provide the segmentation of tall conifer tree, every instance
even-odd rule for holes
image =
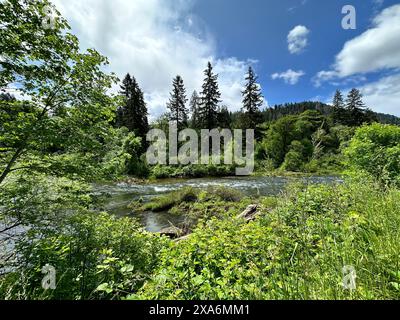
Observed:
[[[260,108],[263,103],[263,98],[260,85],[257,82],[257,78],[251,66],[249,69],[245,79],[246,83],[244,91],[242,92],[243,100],[243,105],[242,110],[244,113],[245,122],[245,126],[249,128],[255,128],[261,120]]]
[[[333,119],[336,123],[343,123],[343,121],[346,117],[346,113],[344,99],[342,94],[340,90],[336,90],[333,100],[333,111],[332,115]]]
[[[346,101],[346,116],[345,124],[351,126],[359,126],[366,122],[372,122],[371,116],[367,114],[366,106],[363,101],[361,92],[357,89],[353,88],[348,94]]]
[[[216,127],[218,123],[218,103],[219,105],[221,95],[219,91],[218,84],[218,75],[214,74],[212,66],[209,61],[207,68],[204,72],[205,76],[204,82],[202,86],[201,99],[201,104],[199,110],[199,118],[202,128],[207,129],[212,129]]]
[[[186,103],[187,101],[186,96],[186,92],[183,81],[182,77],[178,75],[173,81],[173,87],[172,91],[170,95],[170,99],[167,106],[170,111],[169,116],[169,120],[176,123],[178,130],[182,130],[183,128],[187,127],[188,115],[188,111],[186,107]]]
[[[360,109],[358,110],[363,109],[366,107],[363,101],[362,100],[362,95],[358,89],[353,88],[349,93],[347,97],[346,104],[347,109],[351,111],[353,110]]]
[[[189,106],[191,115],[191,120],[190,120],[192,129],[193,128],[198,129],[200,128],[199,120],[199,109],[201,101],[201,100],[197,92],[198,91],[194,91],[189,102]]]
[[[121,125],[127,127],[129,131],[134,132],[136,136],[141,137],[144,145],[146,136],[149,129],[148,120],[148,113],[143,93],[138,84],[135,78],[130,76],[129,72],[125,77],[122,83],[120,93],[124,100],[123,104],[122,109],[117,110],[117,122]]]

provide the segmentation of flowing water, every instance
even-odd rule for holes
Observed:
[[[182,221],[183,218],[166,212],[152,212],[136,213],[127,206],[133,201],[141,199],[145,202],[156,196],[168,193],[188,186],[199,188],[206,188],[209,186],[222,186],[239,190],[245,195],[252,196],[269,196],[276,195],[283,191],[288,183],[298,180],[302,180],[312,184],[341,182],[340,177],[324,176],[314,176],[306,178],[276,177],[238,177],[216,178],[182,179],[173,179],[163,180],[147,184],[131,184],[125,183],[94,185],[95,193],[105,199],[104,204],[104,209],[118,216],[132,216],[138,218],[146,229],[151,232],[157,232],[164,228],[168,227],[172,224],[176,224]]]

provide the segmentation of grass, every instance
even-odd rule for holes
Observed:
[[[134,208],[139,211],[150,211],[159,212],[168,211],[175,207],[177,207],[182,204],[186,205],[195,202],[205,202],[213,200],[217,200],[229,202],[239,202],[244,196],[238,191],[233,189],[220,186],[215,187],[211,186],[204,190],[198,188],[188,187],[157,197],[149,202],[142,205],[136,208],[137,204],[136,202],[131,204],[130,207]]]
[[[150,202],[142,205],[138,210],[141,211],[149,211],[160,212],[167,211],[179,204],[185,202],[185,203],[197,201],[199,191],[191,187],[187,187],[180,190],[175,191],[171,193],[157,197]]]

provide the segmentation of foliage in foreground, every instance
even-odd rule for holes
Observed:
[[[6,187],[1,189],[0,205],[4,210],[0,212],[1,228],[11,228],[6,232],[2,232],[1,244],[10,249],[0,255],[0,299],[114,299],[140,288],[143,283],[152,273],[158,262],[158,253],[165,244],[165,239],[144,231],[137,221],[130,218],[120,218],[96,211],[96,201],[92,196],[88,185],[70,180],[46,177],[32,177],[28,179],[20,177],[14,181],[9,181]],[[56,269],[56,290],[43,290],[41,283],[44,276],[41,269],[48,264]],[[10,232],[20,226],[19,233]],[[12,241],[4,242],[9,235]]]
[[[343,185],[292,186],[286,195],[276,199],[262,197],[257,200],[261,214],[257,220],[248,224],[235,217],[251,202],[249,198],[235,199],[236,195],[223,189],[216,191],[181,191],[181,200],[169,210],[188,216],[197,227],[187,240],[176,242],[144,232],[136,222],[128,218],[121,219],[84,209],[88,200],[80,190],[82,202],[73,207],[75,214],[66,213],[59,223],[51,223],[51,228],[37,226],[28,232],[26,240],[18,244],[19,259],[15,271],[0,277],[0,296],[5,299],[144,299],[400,299],[400,233],[400,192],[397,188],[385,189],[368,179],[346,181]],[[57,289],[44,291],[40,284],[42,277],[41,268],[48,263],[57,269]],[[357,288],[353,292],[342,288],[343,266],[353,266],[357,273]]]
[[[304,190],[294,190],[279,201],[277,208],[270,212],[262,210],[263,215],[254,223],[247,224],[234,218],[222,220],[212,219],[201,224],[187,241],[177,243],[162,252],[162,262],[156,273],[137,294],[130,295],[130,299],[396,299],[400,298],[400,235],[398,231],[400,226],[400,192],[396,189],[383,191],[371,181],[361,181],[332,186],[311,186]],[[354,267],[357,273],[357,289],[353,291],[345,290],[342,286],[343,277],[342,268],[349,265]]]

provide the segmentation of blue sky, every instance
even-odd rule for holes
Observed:
[[[372,18],[384,8],[400,2],[387,0],[383,2],[378,2],[370,0],[346,0],[326,1],[310,0],[306,1],[292,0],[262,0],[252,1],[232,0],[228,1],[220,0],[202,0],[197,2],[194,8],[195,13],[202,19],[212,33],[217,34],[217,44],[220,49],[220,55],[226,57],[233,55],[243,60],[249,57],[259,61],[256,66],[259,78],[269,103],[271,104],[320,98],[324,100],[329,99],[333,91],[337,89],[347,90],[349,84],[344,81],[342,85],[332,85],[328,83],[316,88],[311,80],[316,73],[329,67],[334,61],[334,57],[342,48],[345,42],[358,36],[370,27]],[[309,29],[308,45],[302,54],[292,54],[288,51],[287,37],[288,31],[298,25],[302,25]],[[289,69],[302,71],[306,74],[294,85],[285,85],[282,81],[272,80],[270,75],[276,72],[281,72]],[[343,5],[352,4],[356,9],[357,30],[344,30],[341,25],[341,21],[344,16],[341,12]],[[379,79],[385,72],[374,72],[364,76],[368,79],[355,84],[362,84]],[[400,100],[398,106],[400,114]]]
[[[183,76],[189,96],[193,90],[200,90],[204,69],[208,60],[212,61],[219,75],[223,101],[231,110],[238,110],[240,106],[240,92],[245,72],[249,64],[254,65],[268,105],[307,100],[329,101],[336,88],[345,91],[354,86],[361,89],[369,106],[377,111],[400,115],[400,2],[392,0],[332,0],[328,1],[312,0],[151,0],[72,0],[68,1],[54,0],[55,4],[70,22],[73,32],[80,38],[82,48],[94,47],[111,59],[110,70],[115,71],[121,78],[127,71],[136,76],[144,91],[153,118],[164,112],[173,75],[179,74]],[[356,8],[357,30],[344,30],[341,25],[342,17],[342,6],[352,4]]]

